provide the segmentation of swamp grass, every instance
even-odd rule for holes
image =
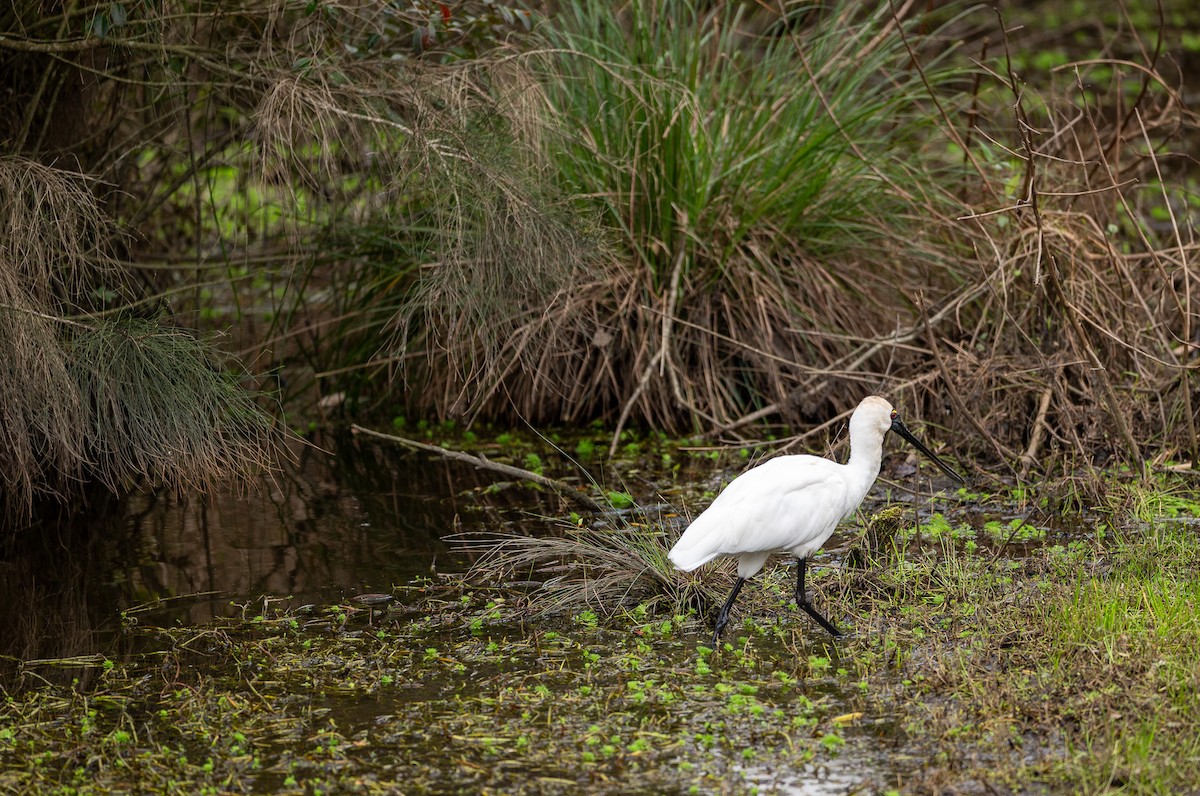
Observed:
[[[1196,51],[1190,8],[1074,10],[1081,23],[1046,29],[1057,8],[934,7],[913,3],[786,5],[671,1],[573,7],[535,19],[491,2],[415,5],[406,12],[373,3],[244,0],[233,15],[180,2],[72,8],[48,17],[31,1],[0,13],[0,73],[15,99],[0,121],[14,153],[31,164],[77,162],[82,178],[21,180],[53,190],[27,208],[60,230],[48,236],[11,211],[1,221],[27,232],[0,253],[22,267],[60,263],[51,286],[75,295],[69,307],[31,307],[62,321],[92,307],[169,305],[183,323],[233,326],[230,347],[276,377],[289,405],[323,414],[386,407],[429,417],[610,424],[649,426],[725,439],[755,437],[764,421],[811,431],[870,392],[885,392],[911,416],[937,422],[963,455],[1024,477],[1082,478],[1117,459],[1140,467],[1145,449],[1184,461],[1198,453],[1192,362],[1196,119],[1181,79]],[[5,402],[31,418],[32,436],[14,441],[13,473],[68,472],[80,445],[37,445],[37,435],[70,441],[72,410],[59,390],[11,390]],[[25,313],[9,349],[41,352],[56,320]],[[82,262],[112,267],[99,293],[73,288]],[[11,283],[0,284],[3,304],[27,304]],[[12,491],[22,500],[48,485],[28,479]]]
[[[853,634],[835,642],[788,603],[793,569],[774,564],[744,593],[719,651],[707,650],[708,620],[649,601],[630,601],[608,615],[584,606],[540,617],[525,586],[475,584],[458,577],[423,578],[395,588],[391,606],[369,610],[356,603],[296,607],[274,599],[247,603],[239,616],[196,627],[156,626],[149,611],[127,611],[120,657],[23,662],[0,703],[0,787],[15,792],[219,792],[594,793],[775,792],[793,784],[843,776],[866,792],[1177,793],[1187,788],[1200,730],[1195,653],[1200,643],[1200,546],[1188,521],[1137,522],[1123,514],[1065,544],[1041,544],[1014,558],[902,525],[871,568],[857,569],[820,556],[810,584],[815,603]],[[94,676],[88,688],[71,683],[73,667],[87,667]]]
[[[0,504],[0,536],[37,520],[38,509],[49,505],[81,503],[94,486],[119,494],[140,480],[180,490],[209,490],[221,483],[246,479],[272,465],[282,438],[271,416],[257,404],[261,396],[239,384],[240,369],[220,354],[212,336],[202,337],[169,323],[165,311],[132,308],[135,291],[127,274],[121,273],[108,242],[115,226],[95,198],[88,177],[23,159],[0,156],[0,345],[0,404],[3,408]]]

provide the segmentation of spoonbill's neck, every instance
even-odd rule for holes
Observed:
[[[846,465],[854,476],[862,482],[862,491],[864,495],[878,475],[881,467],[883,448],[883,435],[871,429],[863,431],[861,435],[851,435],[851,450],[849,459]]]

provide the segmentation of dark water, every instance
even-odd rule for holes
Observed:
[[[438,568],[460,572],[465,562],[440,540],[457,530],[481,530],[530,520],[544,496],[517,485],[480,499],[474,494],[494,484],[497,478],[466,465],[345,438],[321,441],[328,451],[300,446],[294,460],[246,494],[223,494],[205,499],[142,491],[112,506],[97,506],[88,518],[66,525],[46,520],[0,551],[0,657],[0,678],[11,674],[17,662],[94,655],[119,656],[122,620],[164,625],[201,624],[218,615],[233,615],[268,595],[296,604],[337,601],[363,592],[384,592]]]
[[[141,491],[69,525],[47,521],[0,551],[0,679],[9,680],[18,662],[122,653],[122,620],[158,626],[202,624],[217,616],[260,611],[264,595],[290,606],[341,601],[360,593],[385,592],[436,571],[461,572],[469,562],[441,540],[454,532],[522,528],[536,533],[546,518],[564,512],[556,499],[527,486],[497,484],[498,476],[460,463],[344,435],[297,448],[294,459],[246,494],[221,494],[207,499]],[[636,464],[621,472],[608,466],[600,477],[640,493],[682,505],[687,502],[672,484],[702,484],[715,491],[733,473],[702,457],[667,476]],[[893,503],[914,499],[914,495],[881,484],[875,489]],[[836,559],[838,537],[827,552]],[[1008,553],[1017,553],[1024,545],[1012,545]]]

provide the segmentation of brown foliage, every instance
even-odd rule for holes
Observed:
[[[1198,119],[1149,54],[1149,64],[1113,58],[1066,65],[1034,86],[1000,64],[998,72],[984,65],[973,93],[952,98],[968,111],[965,124],[941,105],[945,138],[961,147],[968,174],[950,187],[961,209],[953,216],[913,185],[891,186],[911,201],[910,237],[872,255],[815,262],[799,248],[787,257],[774,248],[768,267],[714,275],[677,267],[668,281],[636,266],[614,264],[601,278],[578,282],[539,308],[533,307],[491,360],[510,364],[482,378],[445,378],[440,351],[432,351],[433,404],[441,413],[519,417],[534,422],[579,422],[597,416],[728,437],[754,421],[773,420],[798,428],[850,410],[865,392],[883,392],[908,412],[939,424],[964,460],[1001,464],[1000,474],[1071,473],[1097,464],[1190,461],[1197,455],[1195,361],[1197,351],[1195,214],[1184,190]],[[960,254],[942,267],[907,259],[915,246]],[[690,243],[680,240],[668,255],[686,257]]]
[[[157,289],[178,290],[216,281],[220,301],[240,307],[243,288],[229,265],[267,262],[272,285],[290,288],[281,302],[258,294],[274,319],[264,331],[248,314],[238,318],[248,353],[312,367],[319,392],[334,390],[345,375],[390,408],[398,390],[414,412],[547,423],[635,423],[732,440],[765,422],[801,429],[834,420],[869,392],[884,392],[909,415],[939,424],[960,455],[1022,476],[1113,461],[1192,459],[1196,453],[1194,213],[1186,195],[1197,125],[1160,50],[1126,30],[1093,58],[1041,75],[1016,75],[1007,54],[1037,44],[1003,40],[1003,20],[975,15],[948,32],[959,39],[1005,41],[981,52],[973,87],[931,85],[921,110],[941,128],[924,141],[898,140],[912,173],[899,179],[856,149],[865,179],[887,187],[892,216],[865,220],[880,236],[829,252],[765,225],[737,243],[736,268],[714,268],[739,218],[711,224],[711,239],[653,233],[633,252],[598,225],[546,163],[560,121],[547,114],[538,58],[493,47],[478,57],[440,63],[428,42],[470,48],[460,30],[424,30],[425,20],[393,18],[377,3],[272,3],[248,1],[220,7],[164,5],[100,36],[79,34],[82,16],[41,14],[39,3],[14,7],[0,55],[16,103],[0,122],[6,141],[46,159],[69,156],[110,185],[106,208],[135,234],[118,242]],[[234,166],[240,191],[258,190],[285,218],[225,217],[205,182],[208,168]],[[58,309],[24,305],[13,284],[0,283],[3,299],[30,319],[7,333],[20,351],[44,351]],[[15,270],[23,284],[59,296],[76,272],[68,259],[46,280]],[[36,222],[79,227],[84,203],[69,200]],[[357,377],[388,367],[402,371],[395,391]],[[2,255],[25,268],[50,254],[9,248]],[[28,360],[49,379],[64,366],[43,353]],[[945,42],[909,40],[915,65]],[[199,311],[203,300],[179,295],[176,306]],[[54,235],[20,236],[27,247]],[[796,76],[818,86],[819,70]]]

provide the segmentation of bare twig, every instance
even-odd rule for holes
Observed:
[[[931,327],[927,325],[926,331],[929,347],[955,409],[962,416],[966,417],[974,428],[981,439],[985,439],[992,446],[1000,460],[1011,469],[1012,452],[1004,446],[991,434],[978,417],[978,413],[970,410],[965,404],[959,393],[958,387],[948,370],[941,354]]]
[[[571,484],[520,468],[505,464],[491,461],[485,458],[393,435],[385,434],[352,424],[351,430],[354,435],[363,435],[434,454],[513,478],[529,481],[553,490],[561,496],[567,498],[592,511],[601,511],[605,508],[589,496],[575,489]]]
[[[1142,136],[1146,142],[1150,160],[1154,168],[1164,204],[1168,212],[1174,240],[1179,253],[1183,286],[1182,306],[1179,307],[1182,332],[1181,337],[1186,345],[1193,345],[1191,302],[1191,269],[1186,266],[1188,252],[1183,242],[1175,212],[1166,189],[1153,146],[1140,113],[1136,112],[1136,116]],[[1188,457],[1194,459],[1200,453],[1192,401],[1190,370],[1186,363],[1188,358],[1185,353],[1184,359],[1179,368],[1179,374],[1189,445]]]
[[[1046,430],[1046,419],[1053,392],[1052,387],[1047,387],[1042,393],[1030,436],[1030,441],[1026,450],[1021,457],[1021,464],[1020,477],[1024,479],[1035,462],[1040,448],[1041,442]]]
[[[886,348],[904,345],[917,338],[922,331],[927,331],[981,295],[989,289],[989,279],[984,279],[961,293],[931,316],[925,318],[906,329],[878,338],[854,352],[852,359],[835,362],[826,368],[813,369],[809,378],[792,390],[787,400],[793,400],[807,392],[819,393],[828,387],[829,378],[836,376],[845,376],[856,371],[877,354]],[[729,432],[780,412],[784,402],[770,404],[744,416],[720,428],[721,432]],[[815,379],[822,376],[826,378],[814,384]]]
[[[1012,541],[1020,529],[1028,525],[1029,519],[1037,508],[1037,506],[1033,506],[1020,521],[1013,526],[1005,540],[993,554],[991,561],[994,564]]]

